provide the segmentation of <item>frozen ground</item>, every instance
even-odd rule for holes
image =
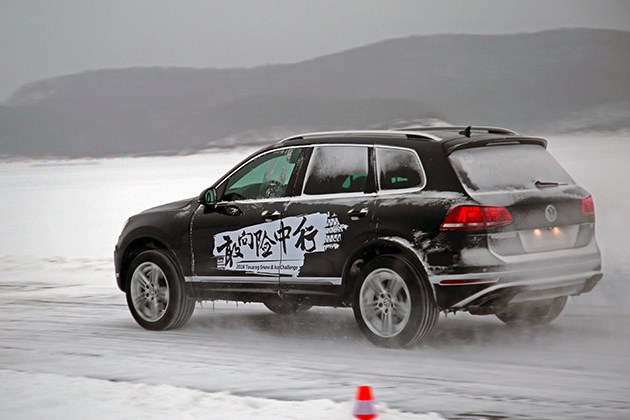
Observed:
[[[373,347],[359,334],[350,310],[321,308],[291,317],[278,317],[257,304],[210,303],[198,308],[190,322],[181,330],[159,333],[145,331],[136,326],[126,308],[123,294],[115,288],[111,252],[126,216],[153,205],[195,195],[250,151],[217,152],[192,156],[61,162],[28,162],[0,163],[0,300],[0,418],[94,418],[180,417],[288,419],[316,418],[349,419],[356,385],[372,384],[382,418],[439,418],[432,411],[449,418],[630,418],[630,258],[630,228],[626,220],[630,210],[630,136],[589,136],[552,138],[550,150],[595,199],[599,241],[604,257],[605,279],[592,293],[570,300],[568,308],[554,324],[541,329],[511,330],[492,317],[474,317],[463,314],[440,319],[435,336],[423,347],[405,351],[384,350]]]

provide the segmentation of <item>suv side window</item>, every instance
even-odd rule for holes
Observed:
[[[379,176],[379,184],[381,190],[392,190],[421,187],[425,184],[424,173],[417,155],[414,151],[410,150],[390,148],[377,147],[376,152],[377,164]]]
[[[314,151],[310,161],[308,174],[303,193],[311,195],[341,193],[364,192],[367,180],[369,166],[368,151],[368,146],[317,146]]]
[[[276,198],[285,197],[287,190],[287,186],[290,180],[301,152],[302,148],[290,148],[267,153],[254,159],[242,167],[228,178],[225,189],[220,200],[225,201]]]

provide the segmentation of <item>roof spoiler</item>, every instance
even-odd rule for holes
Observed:
[[[547,148],[547,142],[545,139],[536,137],[508,137],[506,138],[500,138],[488,139],[486,138],[478,139],[460,138],[449,140],[443,143],[443,147],[447,154],[450,154],[457,150],[472,148],[491,146],[500,146],[516,144],[530,144],[542,146],[543,148]]]

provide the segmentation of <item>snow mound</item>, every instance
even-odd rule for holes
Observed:
[[[19,372],[10,370],[0,370],[0,382],[4,391],[0,394],[0,418],[25,419],[41,418],[52,419],[136,419],[140,418],[165,419],[209,419],[234,420],[251,419],[263,420],[328,419],[333,420],[352,419],[353,402],[338,403],[327,399],[300,401],[282,401],[262,398],[237,396],[222,392],[212,393],[167,385],[151,385],[109,381],[80,377],[71,377],[49,374]],[[400,412],[377,404],[378,418],[384,420],[434,420],[444,418],[432,413],[420,415]]]

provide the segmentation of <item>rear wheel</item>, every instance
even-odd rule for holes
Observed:
[[[169,256],[161,250],[149,250],[141,253],[134,258],[128,270],[126,296],[129,309],[136,322],[145,329],[154,330],[165,330],[179,327],[189,320],[194,310],[195,301],[188,298],[185,293],[183,280]]]
[[[364,266],[361,278],[356,287],[353,304],[355,318],[362,332],[372,343],[382,347],[395,348],[412,346],[428,338],[432,332],[438,319],[438,308],[428,281],[424,275],[420,273],[407,261],[399,257],[391,255],[384,255],[376,258]]]
[[[550,323],[558,317],[564,308],[567,302],[567,296],[537,302],[525,303],[510,305],[495,315],[503,322],[512,326],[527,326],[542,325]]]

